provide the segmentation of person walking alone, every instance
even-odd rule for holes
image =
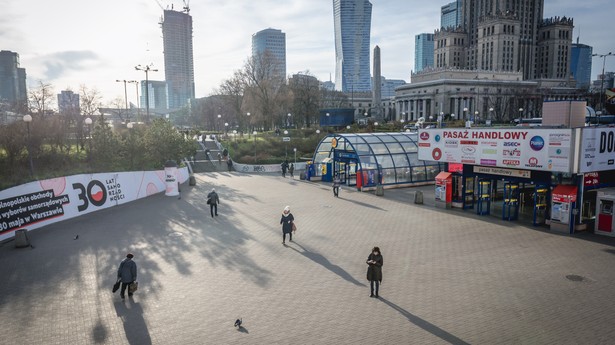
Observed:
[[[333,183],[333,193],[335,197],[339,197],[339,189],[341,184],[341,180],[338,173],[337,175],[336,173]]]
[[[125,258],[120,264],[118,270],[117,276],[121,283],[120,297],[123,299],[125,298],[125,292],[127,287],[131,284],[136,281],[137,277],[137,267],[136,263],[132,260],[134,256],[132,253],[128,253]],[[129,289],[129,297],[133,295]]]
[[[217,210],[217,206],[219,203],[219,199],[218,195],[215,190],[216,189],[212,189],[212,190],[207,196],[207,202],[210,206],[211,217],[218,216]]]
[[[285,244],[286,236],[288,233],[289,237],[289,241],[292,242],[292,234],[294,226],[294,217],[290,211],[290,207],[286,206],[283,211],[282,216],[280,222],[281,225],[282,223],[283,240],[282,244]]]
[[[367,276],[367,280],[370,281],[370,291],[371,289],[370,297],[379,298],[379,286],[382,281],[382,272],[383,258],[381,253],[379,247],[374,247],[366,262],[368,265]]]
[[[294,177],[294,163],[291,163],[289,169],[289,173],[292,180]]]

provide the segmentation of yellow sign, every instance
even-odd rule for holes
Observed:
[[[335,148],[337,147],[338,142],[336,138],[333,138],[331,142],[332,147]]]

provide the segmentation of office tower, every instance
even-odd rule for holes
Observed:
[[[149,103],[149,108],[157,110],[164,110],[168,109],[167,98],[168,100],[168,92],[167,83],[164,81],[147,80],[148,85],[148,89],[146,94],[146,81],[142,79],[141,84],[141,91],[140,102],[143,108],[146,103],[146,96],[148,93]]]
[[[587,89],[590,87],[591,79],[592,59],[593,47],[584,44],[580,44],[577,38],[577,43],[572,44],[571,57],[571,71],[576,81],[576,87],[580,89]]]
[[[367,92],[371,91],[370,61],[370,36],[372,4],[367,0],[333,0],[334,25],[336,64],[335,81],[336,89],[343,92]]]
[[[193,55],[192,28],[192,18],[189,14],[189,8],[185,7],[183,12],[171,10],[164,10],[164,16],[161,22],[163,36],[163,40],[165,71],[165,77],[168,89],[168,107],[171,109],[176,109],[187,105],[189,101],[195,97]]]
[[[281,78],[286,78],[286,38],[285,33],[277,29],[269,28],[260,31],[252,35],[252,56],[255,57],[259,56],[264,57],[267,51],[268,52],[268,56],[275,59],[274,64],[274,74]]]
[[[573,19],[564,17],[552,17],[554,18],[543,19],[539,27],[538,34],[539,38],[537,44],[537,66],[534,77],[536,79],[565,79],[569,78],[571,49],[572,43]]]
[[[462,24],[462,0],[457,0],[452,2],[441,7],[441,21],[440,28],[455,28]]]
[[[382,94],[381,65],[381,61],[380,48],[376,45],[374,49],[373,66],[373,77],[372,98],[372,102],[374,109],[374,117],[380,118],[382,114],[381,109]]]
[[[434,34],[427,33],[423,33],[415,36],[415,59],[414,72],[418,72],[428,67],[434,67]]]
[[[26,72],[24,68],[20,68],[19,57],[19,53],[3,50],[0,53],[0,102],[8,103],[13,106],[25,106],[27,101],[26,78]]]
[[[75,94],[73,91],[65,90],[60,92],[62,93],[57,95],[58,99],[58,109],[60,115],[76,115],[80,114],[80,98],[79,94]]]

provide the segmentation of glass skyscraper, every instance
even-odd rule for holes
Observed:
[[[24,68],[20,68],[19,57],[19,53],[3,50],[0,53],[0,101],[11,103],[9,104],[24,106],[27,100],[26,79],[26,72]]]
[[[576,87],[582,89],[589,89],[591,82],[592,56],[593,51],[593,47],[583,44],[573,42],[571,52],[571,71],[576,81]]]
[[[367,0],[333,0],[336,62],[335,83],[336,89],[343,92],[367,92],[371,91],[370,59],[370,37],[372,4]]]
[[[180,12],[172,10],[164,10],[164,18],[161,23],[163,35],[164,61],[165,63],[165,79],[167,84],[168,100],[168,106],[171,110],[188,105],[188,101],[195,98],[193,54],[192,29],[192,17],[186,12]]]
[[[441,7],[441,28],[447,28],[449,27],[454,28],[462,24],[462,0],[457,0]]]
[[[252,56],[256,56],[267,51],[276,59],[275,72],[279,77],[285,78],[286,74],[286,36],[281,30],[269,28],[268,29],[262,30],[252,35]]]
[[[428,33],[423,33],[415,36],[415,60],[414,73],[418,72],[428,67],[434,67],[434,34]]]

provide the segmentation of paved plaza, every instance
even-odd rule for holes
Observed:
[[[521,224],[504,222],[494,217],[478,217],[471,212],[439,210],[429,204],[431,185],[425,189],[425,206],[412,203],[415,189],[386,190],[384,198],[343,187],[338,198],[333,197],[329,185],[285,179],[278,176],[219,173],[197,174],[197,186],[183,185],[181,198],[158,195],[29,232],[33,248],[17,249],[11,241],[0,245],[0,344],[50,345],[55,344],[537,344],[613,344],[615,337],[615,240],[590,234],[563,235]],[[121,300],[118,293],[111,293],[118,265],[128,251],[134,253],[138,268],[139,289],[132,299]],[[384,259],[381,299],[369,298],[365,261],[373,246],[380,246]],[[284,205],[290,205],[298,227],[293,243],[282,246],[280,218]],[[211,219],[205,195],[214,187],[220,196],[219,217]],[[243,329],[232,327],[237,317],[243,318]]]

